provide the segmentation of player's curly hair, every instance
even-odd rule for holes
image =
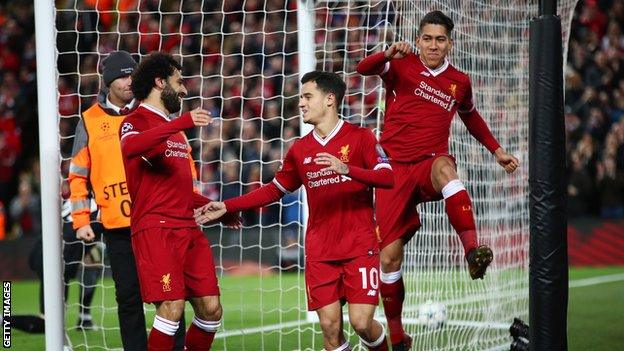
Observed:
[[[430,24],[435,24],[444,26],[446,28],[447,34],[450,38],[451,33],[454,28],[454,24],[453,20],[442,12],[438,10],[427,13],[421,20],[419,26],[419,33],[421,33],[424,26]]]
[[[136,70],[133,72],[132,77],[131,89],[136,99],[143,100],[148,96],[155,84],[155,79],[158,78],[166,79],[174,74],[175,69],[181,70],[182,66],[170,54],[161,52],[153,52],[141,60]]]
[[[303,75],[301,79],[301,84],[304,84],[308,82],[315,82],[319,90],[326,94],[331,93],[335,95],[336,99],[336,109],[339,113],[341,107],[342,101],[344,97],[346,89],[346,85],[339,75],[333,72],[319,71],[312,71]]]

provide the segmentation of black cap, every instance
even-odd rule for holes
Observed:
[[[109,86],[115,79],[131,75],[137,66],[136,62],[128,52],[121,50],[113,52],[106,57],[103,61],[103,78],[106,86]]]

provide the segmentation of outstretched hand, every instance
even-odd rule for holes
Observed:
[[[329,166],[320,170],[322,171],[333,171],[338,174],[345,175],[349,172],[348,166],[333,155],[325,152],[317,153],[314,162],[319,165],[324,165]]]
[[[241,217],[236,213],[227,213],[226,205],[222,202],[213,201],[194,210],[194,216],[196,223],[200,225],[218,220],[219,220],[227,227],[233,229],[240,229],[242,226]]]
[[[519,166],[519,162],[517,158],[503,150],[502,148],[498,148],[494,154],[499,165],[504,168],[507,173],[510,174],[514,172]]]
[[[195,220],[198,224],[202,224],[219,219],[221,217],[226,213],[226,209],[224,204],[221,202],[210,201],[209,203],[194,210],[194,216]]]
[[[206,126],[212,123],[212,120],[211,115],[209,111],[198,108],[197,108],[189,112],[195,125],[196,126],[200,127],[202,126]]]
[[[412,46],[408,43],[403,41],[394,43],[386,50],[384,54],[386,59],[390,60],[397,59],[401,59],[405,57],[412,52]]]

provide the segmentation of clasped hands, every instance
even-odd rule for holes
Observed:
[[[236,213],[228,213],[225,204],[222,202],[212,201],[207,204],[198,208],[194,209],[194,218],[197,224],[201,225],[207,223],[219,220],[228,228],[233,229],[240,229],[242,225],[240,216]]]

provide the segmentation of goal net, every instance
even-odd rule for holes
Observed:
[[[339,72],[347,83],[348,89],[342,109],[343,118],[381,133],[383,129],[384,91],[379,77],[362,77],[354,71],[358,61],[400,39],[414,43],[420,18],[431,10],[440,9],[455,20],[454,45],[450,57],[453,64],[470,75],[478,108],[502,146],[521,160],[520,170],[507,176],[487,150],[471,137],[457,117],[453,123],[450,147],[457,160],[459,174],[472,197],[480,240],[494,248],[495,260],[484,281],[470,281],[461,245],[446,217],[442,202],[419,205],[423,226],[407,246],[404,268],[406,291],[404,319],[408,333],[414,337],[414,350],[468,350],[507,349],[510,342],[508,329],[515,316],[528,320],[528,95],[529,21],[538,14],[537,1],[502,0],[494,1],[425,0],[377,1],[210,0],[205,1],[67,0],[56,2],[57,67],[62,181],[66,181],[74,130],[82,112],[94,103],[102,81],[97,69],[108,53],[121,48],[140,58],[154,50],[168,51],[180,59],[189,94],[183,105],[185,111],[199,106],[211,111],[215,121],[210,127],[189,131],[203,194],[214,199],[227,199],[250,191],[271,180],[288,148],[297,137],[308,130],[300,125],[298,106],[299,76],[312,68]],[[228,350],[318,350],[323,348],[320,326],[308,315],[302,271],[305,211],[303,195],[299,191],[264,209],[243,214],[245,228],[231,231],[215,225],[204,229],[212,244],[220,280],[224,319],[213,348]],[[121,349],[113,284],[105,258],[91,311],[97,330],[87,331],[76,328],[78,304],[74,291],[86,284],[74,280],[67,304],[65,330],[72,349]],[[418,307],[429,300],[446,306],[445,326],[433,329],[425,324],[426,316],[418,316]],[[575,0],[562,0],[558,3],[566,42]],[[355,350],[363,348],[346,322],[345,330]],[[151,327],[154,309],[146,305],[147,328]],[[381,307],[376,318],[384,321]],[[186,317],[193,317],[189,306]]]

